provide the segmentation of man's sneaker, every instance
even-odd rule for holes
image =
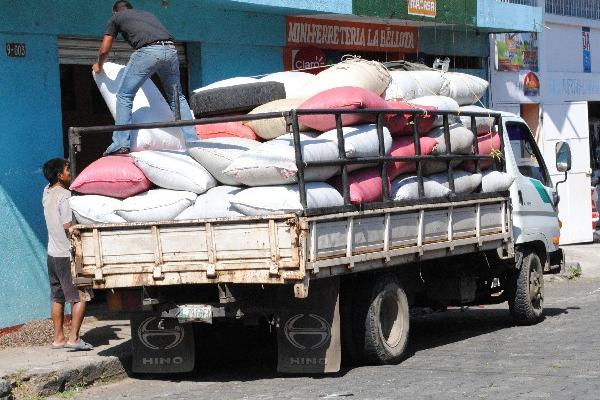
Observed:
[[[122,147],[112,152],[109,152],[109,150],[108,150],[103,153],[103,156],[116,155],[120,155],[129,154],[130,152],[130,148],[126,147]]]

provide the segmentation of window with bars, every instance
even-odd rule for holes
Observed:
[[[600,0],[545,0],[545,9],[546,13],[590,19],[600,20]]]

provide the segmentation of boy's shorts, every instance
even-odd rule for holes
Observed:
[[[51,300],[52,302],[64,304],[65,303],[75,303],[90,300],[80,295],[80,291],[76,288],[72,281],[70,259],[69,257],[53,257],[48,254],[48,273],[51,292]]]

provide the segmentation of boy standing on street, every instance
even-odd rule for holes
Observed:
[[[69,203],[70,193],[68,189],[70,182],[70,168],[68,160],[55,158],[46,162],[43,167],[43,173],[49,183],[44,189],[42,201],[48,233],[48,270],[51,292],[51,315],[54,326],[54,340],[51,348],[68,348],[76,350],[90,350],[94,347],[79,338],[80,329],[85,313],[86,303],[80,296],[79,292],[72,282],[70,263],[71,252],[67,232],[72,223],[72,213]],[[68,339],[64,335],[63,327],[65,302],[71,303],[72,311],[72,320],[70,333]]]

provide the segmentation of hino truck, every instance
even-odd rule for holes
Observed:
[[[447,150],[446,155],[420,155],[418,124],[413,124],[416,157],[393,157],[385,154],[382,130],[384,115],[391,113],[411,114],[417,122],[427,111],[413,110],[354,110],[372,114],[378,128],[380,149],[378,157],[351,159],[346,157],[340,117],[349,110],[293,110],[285,112],[122,126],[70,128],[70,158],[74,169],[86,136],[121,129],[180,126],[253,119],[285,117],[295,145],[299,195],[303,209],[296,213],[165,222],[76,225],[71,228],[73,281],[80,287],[107,291],[110,307],[131,313],[133,372],[166,373],[191,371],[200,360],[196,360],[194,327],[198,324],[235,329],[237,324],[268,323],[277,331],[278,371],[286,373],[331,373],[339,370],[342,357],[360,363],[386,364],[397,363],[407,356],[411,308],[460,306],[507,303],[515,324],[532,325],[543,319],[544,293],[543,274],[559,270],[565,259],[559,246],[560,226],[557,214],[559,199],[550,179],[546,164],[526,123],[518,116],[508,113],[461,112],[461,117],[469,116],[476,138],[476,117],[493,117],[502,141],[501,155],[480,155],[474,139],[475,155],[453,155],[450,146],[449,118],[457,112],[428,111],[442,118]],[[306,163],[302,157],[297,116],[307,114],[333,114],[337,121],[339,157],[338,161]],[[485,160],[516,178],[506,192],[454,194],[454,173],[456,164],[471,159],[479,172]],[[304,169],[327,165],[341,167],[344,206],[318,209],[307,207]],[[349,200],[347,167],[353,163],[381,166],[383,201],[355,206]],[[414,201],[393,201],[387,185],[387,164],[398,160],[416,162],[419,199]],[[421,166],[433,158],[446,163],[451,194],[440,198],[425,198]],[[567,142],[556,143],[556,169],[566,173],[571,167],[571,154]]]

